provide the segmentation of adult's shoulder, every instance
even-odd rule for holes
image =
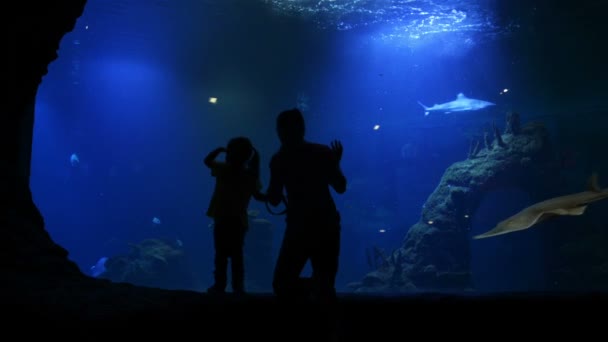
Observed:
[[[307,148],[312,151],[320,153],[324,153],[331,152],[331,149],[326,145],[318,143],[309,142],[308,144],[307,142]]]

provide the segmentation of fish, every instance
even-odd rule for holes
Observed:
[[[490,106],[494,106],[495,103],[477,99],[467,98],[463,93],[459,93],[454,101],[452,101],[440,104],[435,104],[431,107],[426,106],[419,101],[418,102],[425,110],[425,116],[429,115],[430,112],[442,112],[446,113],[468,111],[474,111],[483,109]]]
[[[597,173],[593,173],[590,177],[588,183],[587,190],[580,192],[562,196],[551,198],[528,207],[522,210],[516,214],[498,223],[496,227],[485,233],[473,237],[473,239],[481,239],[510,233],[527,229],[545,220],[559,216],[578,216],[583,215],[589,204],[608,198],[608,188],[600,189],[598,182],[598,177]]]
[[[70,163],[72,167],[77,167],[80,163],[80,161],[78,155],[76,153],[72,153],[70,157]]]
[[[105,264],[109,258],[107,257],[103,257],[99,259],[95,265],[91,266],[90,270],[91,272],[91,276],[95,277],[96,278],[106,272]]]

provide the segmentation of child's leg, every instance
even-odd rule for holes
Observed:
[[[237,292],[241,293],[245,291],[244,286],[244,279],[245,275],[243,250],[244,246],[245,231],[245,227],[235,227],[234,233],[232,237],[232,252],[231,256],[232,278],[232,284],[233,292]]]
[[[228,245],[229,241],[229,236],[226,236],[227,230],[220,222],[216,222],[213,233],[214,237],[215,254],[214,265],[214,274],[215,282],[212,288],[221,292],[223,292],[227,284],[227,267],[229,251],[230,246]]]

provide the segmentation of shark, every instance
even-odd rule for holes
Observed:
[[[510,233],[527,229],[541,222],[553,217],[569,215],[572,216],[578,216],[583,215],[588,205],[597,201],[608,198],[608,188],[600,189],[598,182],[598,175],[595,173],[590,176],[586,191],[551,198],[528,207],[522,210],[518,213],[498,223],[496,227],[485,233],[473,237],[473,239],[481,239]]]
[[[494,103],[477,99],[468,98],[462,93],[458,93],[455,100],[448,102],[440,104],[435,104],[431,107],[426,106],[419,101],[417,102],[425,109],[425,116],[432,112],[441,112],[446,113],[468,111],[473,111],[483,109],[487,107],[495,105]]]

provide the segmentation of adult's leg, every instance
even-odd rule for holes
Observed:
[[[318,230],[315,236],[311,252],[311,265],[313,269],[313,278],[316,295],[322,300],[332,300],[336,297],[335,284],[335,280],[339,266],[340,242],[340,224],[332,224],[321,227],[324,229]]]
[[[317,228],[322,228],[316,232],[311,253],[311,263],[313,270],[313,296],[319,305],[320,330],[332,338],[332,340],[340,340],[340,323],[342,315],[337,304],[336,298],[335,279],[338,271],[340,247],[340,224],[322,224]]]
[[[288,226],[286,229],[275,267],[273,281],[273,287],[274,293],[278,296],[285,298],[296,299],[308,295],[301,290],[300,275],[308,259],[308,251],[305,240],[300,231]]]

